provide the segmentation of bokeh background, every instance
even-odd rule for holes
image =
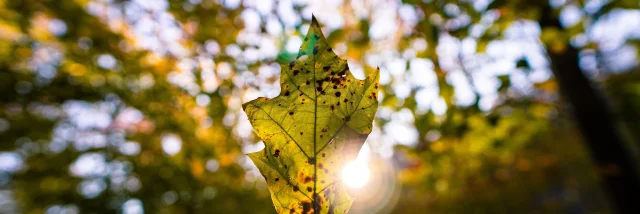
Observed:
[[[636,0],[558,0],[542,1],[470,0],[462,1],[440,0],[245,0],[0,0],[0,213],[275,213],[263,178],[245,154],[263,149],[263,143],[255,135],[240,104],[261,96],[274,97],[279,93],[279,63],[285,63],[295,56],[314,14],[336,53],[347,60],[355,77],[363,78],[365,70],[381,68],[380,105],[373,130],[357,159],[356,173],[344,177],[356,200],[350,213],[612,213],[612,209],[583,136],[571,112],[571,106],[561,94],[550,63],[555,59],[549,55],[575,49],[579,58],[574,63],[604,97],[614,113],[616,128],[631,151],[640,147],[640,75],[638,59],[640,44],[640,2]],[[547,27],[540,22],[542,16],[558,21],[560,28]]]

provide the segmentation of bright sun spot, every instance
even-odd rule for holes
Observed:
[[[355,160],[347,164],[346,164],[342,171],[342,182],[346,185],[351,188],[360,188],[366,185],[369,180],[370,172],[368,167],[366,163],[358,160]]]

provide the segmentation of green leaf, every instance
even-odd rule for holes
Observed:
[[[242,105],[256,133],[265,142],[265,149],[248,155],[265,178],[275,207],[278,213],[347,213],[353,200],[346,192],[340,179],[340,172],[349,154],[357,154],[372,128],[372,124],[378,105],[377,97],[379,70],[368,74],[365,80],[355,79],[350,72],[346,61],[338,57],[329,46],[314,16],[296,60],[288,64],[281,65],[281,94],[273,99],[261,97]]]

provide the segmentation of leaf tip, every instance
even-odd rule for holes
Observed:
[[[315,16],[315,15],[312,14],[312,23],[311,21],[312,25],[317,26],[319,26],[319,24]]]
[[[245,102],[247,103],[243,103],[242,106],[243,111],[246,111],[246,108],[249,107],[247,106],[251,104],[251,102]]]

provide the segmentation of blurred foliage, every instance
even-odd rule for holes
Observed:
[[[333,23],[331,17],[340,16],[339,25],[329,24],[323,30],[334,51],[347,58],[353,71],[367,72],[381,66],[380,108],[369,144],[374,151],[393,165],[400,198],[388,210],[395,213],[514,213],[609,213],[607,201],[599,186],[588,153],[552,78],[538,78],[550,73],[544,50],[563,51],[569,44],[579,48],[590,76],[606,92],[621,119],[627,139],[639,147],[640,89],[637,67],[638,38],[622,37],[623,45],[613,47],[589,34],[599,21],[622,22],[613,15],[628,12],[638,13],[639,1],[454,1],[450,0],[360,1],[338,1],[337,11],[322,11],[310,1],[281,1],[265,8],[254,1],[190,0],[160,1],[88,0],[0,0],[0,197],[1,213],[136,213],[142,209],[148,213],[273,213],[273,206],[265,182],[245,154],[261,146],[239,104],[260,96],[273,97],[278,94],[278,62],[289,62],[294,54],[286,47],[307,31],[312,11],[322,23]],[[578,19],[561,30],[541,29],[535,22],[546,4],[551,4],[559,18],[564,11],[578,8]],[[498,54],[515,47],[500,45],[515,40],[529,42],[519,49],[534,49],[543,57],[522,54],[516,58]],[[626,47],[633,52],[633,66],[624,67],[612,60],[622,58]],[[494,62],[508,63],[507,72],[486,74],[486,70],[499,70],[505,66],[481,67]],[[471,91],[465,104],[460,97],[463,90]],[[420,83],[433,75],[433,84]],[[400,137],[416,134],[406,143]],[[469,87],[461,88],[458,79]],[[519,29],[532,29],[520,34]]]

